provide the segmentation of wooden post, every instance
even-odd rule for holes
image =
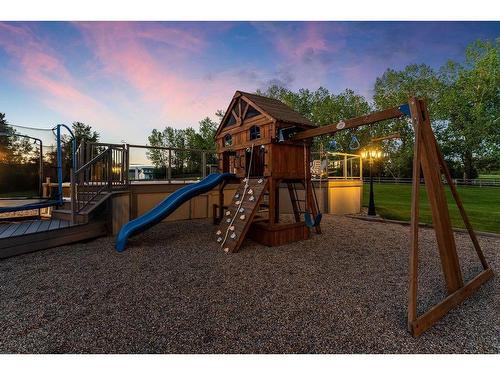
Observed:
[[[417,113],[412,113],[412,117],[416,117],[422,140],[421,163],[427,194],[431,208],[432,220],[436,236],[443,272],[449,294],[464,286],[453,232],[446,199],[441,180],[440,165],[433,133],[431,127],[428,112],[424,102],[419,100],[416,107]]]
[[[287,182],[287,187],[289,194],[293,210],[295,221],[297,223],[301,221],[299,210],[297,203],[297,197],[294,189],[291,182]]]
[[[438,152],[439,161],[444,174],[451,191],[453,197],[455,201],[472,242],[483,267],[485,270],[489,267],[486,260],[471,224],[467,215],[464,207],[448,167],[445,161],[441,151],[436,142],[436,148]]]
[[[410,251],[409,274],[408,307],[408,328],[411,332],[411,323],[417,318],[417,300],[418,278],[418,247],[419,225],[419,199],[420,185],[421,151],[422,147],[421,142],[421,132],[418,105],[415,99],[411,99],[410,104],[411,112],[416,114],[412,118],[415,134],[413,169],[412,189],[411,212],[411,238]]]
[[[269,194],[269,209],[268,207],[269,215],[269,223],[272,224],[276,222],[276,180],[270,176],[269,181],[269,186],[268,190]]]
[[[274,218],[274,223],[279,223],[280,219],[280,185],[281,181],[279,179],[275,181],[275,204],[274,211],[275,209]]]

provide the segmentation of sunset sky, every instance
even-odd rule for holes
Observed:
[[[500,36],[500,23],[460,22],[273,22],[157,22],[75,22],[0,22],[0,112],[5,112],[9,122],[40,127],[50,127],[57,123],[86,122],[98,130],[106,142],[146,143],[150,130],[168,125],[181,128],[195,125],[205,116],[213,117],[216,109],[225,109],[235,90],[253,91],[265,87],[271,82],[278,82],[292,89],[325,87],[336,93],[348,87],[370,99],[374,80],[388,68],[399,69],[410,63],[425,63],[437,68],[448,59],[462,60],[465,46],[476,39],[492,39]]]

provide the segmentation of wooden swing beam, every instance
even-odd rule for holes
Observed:
[[[381,121],[410,116],[412,121],[415,133],[412,186],[409,276],[408,307],[408,328],[413,336],[418,336],[433,325],[450,310],[457,306],[476,291],[480,286],[493,277],[493,271],[488,265],[467,215],[449,170],[440,151],[430,124],[429,115],[425,101],[415,98],[411,98],[408,104],[347,120],[334,124],[308,130],[299,133],[292,137],[293,140],[303,140],[375,123]],[[418,262],[419,216],[419,197],[421,169],[431,209],[433,226],[436,236],[442,270],[448,293],[446,298],[421,315],[417,316]],[[463,277],[459,262],[454,235],[442,181],[442,174],[446,180],[477,254],[484,270],[464,285]]]

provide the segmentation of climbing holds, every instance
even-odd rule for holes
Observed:
[[[218,237],[217,240],[218,243],[222,242],[223,238],[222,237]]]
[[[251,189],[249,189],[248,192],[249,195],[252,195],[253,194],[253,190]]]
[[[241,203],[241,201],[237,201],[236,200],[235,205],[240,205]]]
[[[246,216],[243,214],[244,215],[240,215],[240,219],[243,220],[245,220]]]
[[[235,199],[238,199],[240,197],[239,193],[236,193],[234,196]]]
[[[259,179],[257,182],[260,184],[264,183],[263,182],[263,179]]]
[[[219,230],[216,232],[216,236],[217,234],[218,236],[222,234],[221,230]]]
[[[229,229],[230,231],[234,231],[235,227],[234,226],[230,226]]]
[[[235,239],[236,238],[236,234],[233,232],[230,237],[231,239]]]
[[[224,252],[228,253],[229,252],[229,248],[227,246],[225,249],[224,247]]]
[[[242,213],[245,211],[243,207],[239,209],[239,212]]]
[[[229,218],[225,220],[227,221],[225,222],[230,223],[231,221],[231,219]]]
[[[250,200],[251,202],[255,200],[255,197],[254,196],[250,196],[249,198],[249,202]]]
[[[231,212],[230,211],[226,211],[225,215],[228,216],[232,215],[231,214]]]

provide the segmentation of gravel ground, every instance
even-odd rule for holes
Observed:
[[[343,217],[324,215],[322,236],[313,234],[310,240],[280,247],[268,248],[247,240],[239,253],[228,255],[216,250],[210,241],[214,227],[206,220],[185,221],[161,224],[132,240],[127,250],[121,254],[114,252],[112,237],[39,252],[0,261],[0,352],[33,353],[500,353],[499,277],[492,279],[476,293],[420,337],[414,339],[406,330],[406,306],[409,227],[395,224],[374,223]],[[419,301],[422,309],[442,298],[444,289],[433,232],[422,228]],[[466,281],[481,269],[466,235],[456,234],[461,260]],[[480,237],[480,241],[493,270],[500,270],[499,238]]]

